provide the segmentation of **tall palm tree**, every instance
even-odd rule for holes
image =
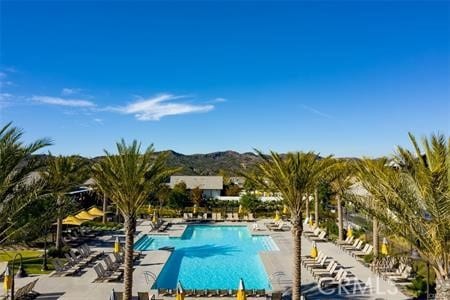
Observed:
[[[450,247],[449,243],[450,233],[450,196],[449,187],[450,141],[442,135],[432,135],[429,139],[423,138],[421,149],[414,136],[410,134],[410,138],[414,151],[399,147],[394,159],[396,163],[393,167],[386,158],[378,161],[365,159],[357,166],[359,179],[377,205],[367,205],[362,196],[355,198],[371,215],[375,217],[389,229],[415,246],[421,255],[435,271],[437,280],[436,299],[450,299],[450,278],[449,269]]]
[[[55,157],[50,154],[46,168],[41,172],[41,176],[49,193],[53,196],[56,201],[57,213],[57,218],[56,247],[59,251],[62,247],[62,220],[64,216],[63,213],[65,212],[64,208],[67,198],[67,193],[83,184],[88,177],[87,162],[79,157],[75,156],[57,156]]]
[[[27,145],[22,142],[23,131],[13,126],[11,122],[0,128],[0,221],[0,244],[6,242],[11,235],[21,228],[15,228],[16,220],[22,210],[26,207],[42,193],[42,187],[39,178],[35,176],[40,169],[44,166],[44,161],[38,157],[33,155],[39,150],[52,144],[49,139],[39,139],[32,143]]]
[[[176,170],[167,168],[166,165],[167,154],[155,155],[152,145],[141,154],[141,144],[134,140],[129,146],[122,140],[117,145],[118,154],[112,154],[105,150],[106,157],[93,166],[94,178],[98,187],[103,193],[107,194],[110,200],[116,204],[125,221],[125,232],[126,236],[125,255],[124,294],[124,300],[130,300],[132,297],[133,254],[134,236],[138,210],[145,204],[151,194],[156,193],[160,187]]]
[[[284,203],[287,205],[291,213],[292,230],[294,249],[294,257],[293,300],[299,300],[301,297],[301,237],[303,229],[302,226],[302,215],[306,202],[306,195],[313,190],[318,179],[331,164],[332,160],[328,158],[322,159],[316,154],[312,152],[304,153],[289,153],[284,156],[272,151],[270,155],[266,155],[261,152],[257,151],[260,158],[261,162],[256,165],[256,171],[244,174],[248,180],[254,183],[258,187],[266,190],[280,193]]]

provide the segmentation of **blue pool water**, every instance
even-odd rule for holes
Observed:
[[[178,281],[181,281],[185,289],[236,289],[240,278],[244,280],[247,289],[271,289],[268,278],[258,253],[262,251],[274,251],[279,249],[270,236],[252,236],[246,226],[227,226],[189,225],[181,238],[170,238],[166,236],[154,236],[148,235],[144,236],[135,243],[135,250],[152,250],[167,246],[176,247],[157,279],[155,288],[175,288]]]

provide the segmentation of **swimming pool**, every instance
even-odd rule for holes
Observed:
[[[178,281],[181,281],[185,289],[236,289],[240,278],[244,280],[247,289],[271,289],[268,277],[258,253],[262,251],[275,251],[279,250],[270,236],[252,236],[246,226],[221,226],[199,225],[189,225],[181,238],[170,238],[166,236],[154,236],[148,235],[144,236],[135,243],[135,250],[152,250],[164,247],[175,247],[175,249],[158,277],[156,283],[152,288],[175,288]]]

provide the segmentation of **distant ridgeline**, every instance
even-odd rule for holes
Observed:
[[[184,169],[176,175],[194,175],[211,176],[215,175],[230,176],[239,176],[239,172],[242,172],[244,168],[251,168],[261,159],[255,154],[250,152],[240,153],[233,151],[225,151],[202,154],[185,155],[171,150],[163,151],[169,153],[168,160],[168,166],[181,167]],[[80,158],[88,160],[93,163],[102,157],[101,156],[90,159],[82,157]],[[37,155],[43,159],[47,159],[48,155]],[[342,158],[345,159],[353,159],[351,158]]]

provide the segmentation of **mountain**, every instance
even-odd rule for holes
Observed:
[[[224,173],[229,176],[233,176],[238,175],[239,171],[252,166],[260,159],[253,153],[240,153],[233,151],[216,152],[204,154],[198,154],[186,155],[169,150],[168,151],[169,155],[168,156],[168,165],[176,167],[182,167],[183,169],[179,174],[188,175],[216,175]]]

